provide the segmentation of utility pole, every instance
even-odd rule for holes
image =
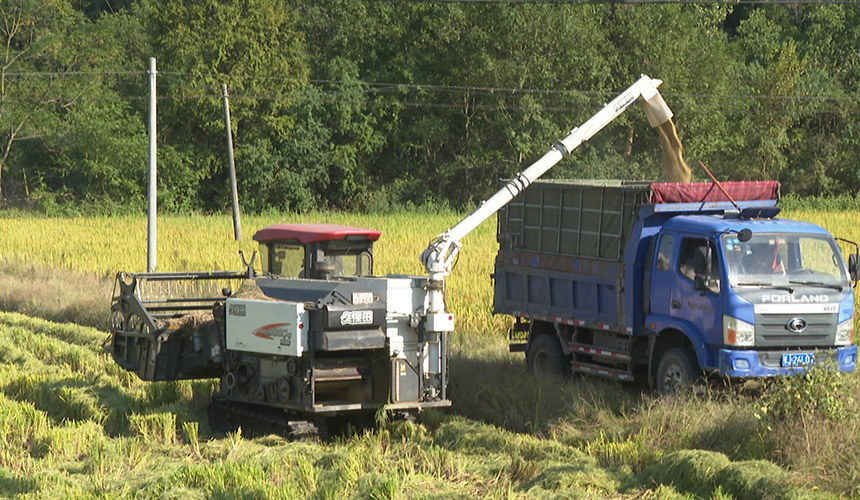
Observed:
[[[149,123],[149,173],[148,196],[148,221],[147,244],[147,272],[154,272],[157,265],[157,180],[156,131],[156,58],[149,58],[149,84],[150,90]]]
[[[232,207],[234,231],[234,236],[236,241],[242,240],[241,231],[240,217],[235,166],[233,147],[230,113],[227,88],[226,82],[221,84],[222,92],[226,133],[227,148],[232,201]]]

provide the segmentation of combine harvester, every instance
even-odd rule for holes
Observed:
[[[214,429],[228,429],[239,425],[264,431],[281,430],[293,435],[317,432],[325,436],[327,425],[348,420],[368,422],[380,409],[407,414],[427,408],[450,406],[447,391],[447,337],[454,329],[454,316],[446,307],[446,276],[452,271],[464,237],[516,197],[535,180],[639,100],[643,104],[652,126],[665,125],[672,115],[657,89],[661,81],[644,76],[551,148],[549,152],[509,182],[471,214],[448,231],[438,236],[420,256],[429,276],[373,276],[373,244],[380,236],[379,231],[321,224],[274,225],[259,231],[254,237],[260,244],[262,273],[254,271],[254,259],[238,272],[151,273],[118,273],[111,309],[111,336],[107,346],[117,364],[148,381],[220,378],[220,388],[213,396],[209,414]]]

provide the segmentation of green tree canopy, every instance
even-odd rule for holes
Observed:
[[[785,193],[828,195],[860,192],[860,127],[857,123],[860,70],[860,10],[848,5],[454,3],[266,0],[184,2],[139,0],[104,3],[85,0],[0,0],[4,22],[0,27],[0,194],[6,204],[19,202],[57,206],[139,209],[144,204],[146,168],[147,58],[158,58],[158,119],[160,206],[170,210],[224,210],[229,202],[220,84],[229,85],[241,204],[246,210],[381,209],[431,203],[467,208],[494,191],[498,180],[525,168],[571,128],[582,122],[643,73],[665,80],[661,90],[673,111],[689,161],[702,160],[724,180],[778,178]],[[627,112],[548,175],[558,177],[656,179],[661,175],[659,143],[641,111]]]

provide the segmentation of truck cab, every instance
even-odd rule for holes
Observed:
[[[824,228],[811,223],[766,217],[744,218],[730,213],[726,215],[679,215],[668,220],[654,239],[654,250],[645,292],[649,298],[646,322],[654,331],[679,330],[692,339],[697,363],[701,368],[730,377],[768,376],[789,373],[814,363],[832,362],[842,371],[854,371],[858,349],[853,344],[854,300],[850,276],[856,276],[856,262],[850,271],[836,242]]]
[[[331,224],[276,224],[259,230],[254,236],[254,240],[260,243],[260,253],[264,273],[282,277],[326,280],[343,277],[373,276],[373,243],[379,239],[381,231]]]

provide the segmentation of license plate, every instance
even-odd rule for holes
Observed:
[[[813,365],[815,361],[813,353],[793,353],[791,354],[782,354],[781,359],[781,367],[789,367],[808,366]]]

